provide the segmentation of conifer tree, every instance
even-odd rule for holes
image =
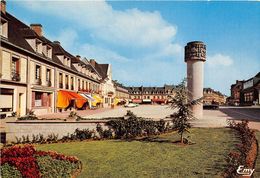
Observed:
[[[189,94],[189,92],[186,86],[186,79],[184,79],[180,84],[175,87],[175,93],[174,97],[171,97],[171,108],[173,109],[177,109],[177,111],[171,115],[173,119],[173,128],[177,130],[181,137],[180,140],[182,144],[184,139],[183,136],[183,135],[185,132],[189,132],[189,130],[187,130],[191,128],[190,120],[195,119],[195,118],[191,109],[192,106],[195,105],[199,104],[201,102],[202,98],[200,98],[196,100],[190,100],[188,96]]]

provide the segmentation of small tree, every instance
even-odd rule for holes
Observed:
[[[189,91],[187,90],[186,83],[186,79],[184,79],[180,84],[176,86],[175,90],[175,94],[174,97],[171,97],[171,108],[173,109],[177,109],[178,111],[172,114],[173,122],[173,128],[178,130],[179,135],[180,133],[181,139],[181,143],[183,143],[183,136],[184,132],[189,132],[189,130],[187,129],[191,128],[191,123],[190,125],[189,120],[194,119],[196,119],[195,118],[191,109],[192,106],[198,104],[199,104],[202,99],[203,98],[200,98],[196,100],[190,100],[188,97]]]

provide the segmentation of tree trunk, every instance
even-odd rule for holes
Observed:
[[[183,144],[183,131],[181,134],[181,144]]]

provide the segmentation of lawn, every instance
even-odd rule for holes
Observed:
[[[177,178],[190,177],[188,178],[197,177],[201,178],[206,177],[219,177],[225,168],[225,155],[227,155],[233,147],[236,140],[234,132],[229,129],[225,128],[212,129],[208,128],[192,128],[189,135],[191,140],[197,144],[182,146],[170,143],[147,142],[135,141],[124,141],[114,140],[100,141],[78,142],[52,144],[38,145],[36,149],[47,150],[54,150],[64,154],[77,156],[83,163],[83,172],[78,176],[82,178],[107,177],[111,177],[115,178],[120,177],[172,177]],[[175,141],[179,138],[176,133],[169,133],[160,136],[160,139]]]

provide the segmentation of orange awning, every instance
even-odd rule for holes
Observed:
[[[57,108],[63,108],[61,109],[66,108],[70,105],[69,104],[71,99],[71,96],[65,91],[58,91],[57,100]]]
[[[57,107],[60,108],[67,108],[69,105],[71,100],[75,100],[75,104],[77,108],[82,108],[82,106],[88,101],[85,98],[78,94],[74,92],[65,91],[59,90],[61,91],[58,91],[57,103]]]

